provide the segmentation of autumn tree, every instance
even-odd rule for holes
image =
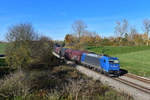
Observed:
[[[136,28],[135,27],[131,27],[130,29],[129,36],[129,40],[132,41],[133,41],[135,34],[137,34],[138,33]]]
[[[86,30],[83,34],[80,40],[80,44],[83,44],[81,45],[85,47],[91,45],[89,46],[94,46],[99,44],[97,43],[101,41],[101,37],[95,32],[91,32]]]
[[[150,26],[150,20],[148,19],[144,19],[143,24],[143,26],[145,34],[147,34],[147,47],[149,44],[149,38]]]
[[[80,42],[80,38],[83,33],[87,27],[87,26],[82,20],[78,20],[76,21],[72,24],[72,28],[74,33],[77,34],[77,35],[79,39]]]
[[[75,37],[71,34],[67,34],[65,37],[65,45],[71,45],[75,44]]]
[[[134,41],[136,46],[143,45],[144,45],[144,41],[142,35],[143,34],[137,34],[139,33],[135,34],[134,35]]]
[[[95,44],[96,46],[100,46],[101,44],[102,38],[97,34],[95,37]]]

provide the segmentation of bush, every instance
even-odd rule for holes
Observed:
[[[99,81],[94,81],[90,78],[89,78],[75,70],[74,68],[62,66],[58,66],[51,70],[45,70],[45,69],[38,71],[40,70],[33,70],[29,72],[24,72],[20,71],[10,75],[0,81],[1,86],[0,87],[0,99],[17,100],[100,100],[126,100],[130,100],[131,98],[132,97],[117,92],[112,90],[111,88],[105,85],[104,85]]]
[[[7,58],[6,58],[9,65],[10,66],[15,68],[18,67],[20,68],[27,67],[32,61],[33,60],[31,56],[32,52],[31,51],[31,46],[33,41],[37,40],[37,32],[36,34],[31,24],[17,24],[19,25],[15,25],[9,28],[6,38],[7,39],[9,43],[7,47],[6,48],[6,52]]]
[[[32,65],[37,64],[35,65],[41,64],[45,64],[43,65],[48,66],[54,62],[49,62],[52,61],[53,61],[53,56],[51,51],[52,51],[53,46],[53,42],[50,38],[46,37],[40,37],[39,38],[38,33],[35,32],[31,24],[20,24],[18,25],[12,26],[9,30],[6,37],[9,43],[9,44],[6,49],[6,54],[7,56],[6,61],[7,61],[9,66],[14,68],[23,69],[21,68],[25,69]]]
[[[46,66],[48,66],[52,64],[53,62],[52,61],[53,57],[54,57],[52,53],[53,47],[53,42],[50,38],[43,36],[44,37],[39,37],[39,38],[35,43],[34,41],[31,49],[32,55],[31,53],[32,59],[34,59],[33,63],[36,64],[36,63],[39,64],[37,63],[44,64]]]
[[[0,67],[7,66],[6,60],[2,58],[0,58]]]
[[[25,73],[21,72],[23,71],[19,71],[14,74],[11,74],[7,76],[3,79],[0,80],[0,85],[1,83],[0,88],[0,98],[3,99],[11,99],[17,96],[21,96],[24,97],[29,94],[29,88],[30,90],[29,85],[30,84],[25,81]]]

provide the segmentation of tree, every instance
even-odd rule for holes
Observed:
[[[148,19],[144,19],[143,24],[144,30],[147,35],[147,47],[149,44],[149,37],[150,25],[150,20]]]
[[[120,38],[119,43],[120,45],[120,41],[121,42],[124,35],[124,34],[128,32],[128,21],[125,19],[123,19],[122,22],[118,21],[116,23],[117,25],[115,27],[115,35]]]
[[[49,66],[55,62],[52,62],[53,54],[52,56],[53,44],[54,44],[52,40],[49,38],[45,36],[40,36],[38,40],[33,42],[31,46],[32,46],[31,49],[32,54],[31,55],[33,60],[33,64],[38,65],[38,64],[42,64],[46,66]]]
[[[80,38],[82,34],[85,30],[87,27],[87,26],[82,20],[78,20],[76,21],[72,24],[72,28],[75,34],[77,34],[77,35],[79,39],[80,42]]]
[[[139,45],[137,46],[142,45],[144,44],[144,40],[143,39],[142,34],[134,34],[134,39],[135,45]]]
[[[65,45],[71,45],[75,44],[75,37],[73,35],[69,34],[68,33],[65,37]]]
[[[128,30],[128,21],[125,19],[124,18],[122,22],[118,21],[116,23],[117,25],[115,27],[115,31],[116,35],[120,37],[124,36],[125,32],[126,34]]]
[[[15,25],[9,28],[8,32],[6,37],[9,43],[8,48],[7,46],[6,53],[7,57],[6,59],[8,63],[9,66],[14,68],[23,69],[21,68],[25,69],[29,67],[33,64],[38,63],[40,63],[48,65],[48,64],[51,60],[52,56],[51,52],[53,45],[53,44],[52,40],[46,37],[40,37],[39,38],[38,33],[35,32],[34,29],[31,24],[24,23],[22,24]]]
[[[128,41],[128,34],[126,32],[124,35],[124,41]]]
[[[138,34],[137,29],[135,27],[131,27],[130,29],[129,40],[131,40],[131,42],[134,38],[135,34]]]
[[[100,46],[102,39],[98,34],[95,36],[95,44],[96,46]]]
[[[31,56],[31,52],[30,48],[31,48],[32,41],[35,41],[37,39],[37,35],[34,30],[31,24],[17,24],[19,25],[15,25],[9,28],[8,32],[6,36],[6,38],[9,43],[9,45],[6,50],[7,59],[9,66],[17,68],[20,68],[28,66],[32,61]]]

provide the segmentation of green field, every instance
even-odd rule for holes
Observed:
[[[0,54],[5,54],[5,49],[7,44],[5,43],[0,43]],[[6,61],[5,63],[5,59],[0,58],[0,68],[4,67],[2,66],[7,66]]]
[[[122,70],[123,69],[129,70],[128,71],[128,72],[138,75],[143,76],[150,77],[150,46],[130,47],[125,46],[123,47],[115,47],[107,46],[105,47],[89,47],[88,50],[91,51],[98,53],[101,53],[102,49],[105,49],[105,54],[107,54],[111,56],[119,57]]]
[[[0,54],[4,54],[5,53],[5,49],[7,44],[5,43],[0,43]]]

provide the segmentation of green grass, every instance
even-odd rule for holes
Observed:
[[[122,47],[113,47],[109,46],[111,47],[97,47],[99,48],[93,47],[89,47],[88,50],[98,53],[101,53],[101,51],[103,48],[107,49],[111,49],[109,50],[108,50],[104,53],[106,54],[117,57],[119,57],[120,61],[121,68],[124,69],[128,70],[128,72],[138,75],[143,76],[150,77],[150,46],[146,47],[148,46],[144,46],[138,47],[139,46],[133,47],[126,47],[128,46]]]
[[[6,43],[0,43],[0,54],[4,54],[5,53],[5,49],[7,45]]]
[[[145,51],[141,51],[129,53],[121,54],[119,56],[119,54],[115,56],[119,57],[121,66],[121,68],[126,69],[131,73],[142,76],[150,77],[150,50],[143,50]]]
[[[5,54],[5,49],[7,45],[7,43],[0,43],[0,54]],[[1,58],[0,59],[0,68],[4,67],[5,66],[6,68],[7,65],[5,59]]]
[[[8,66],[5,60],[6,59],[0,58],[0,68],[6,66]]]
[[[114,55],[118,54],[122,54],[127,53],[136,52],[146,50],[150,50],[150,46],[136,46],[132,47],[126,46],[119,47],[107,46],[103,46],[99,47],[88,47],[87,49],[90,51],[92,51],[96,53],[101,54],[103,49],[105,52],[103,53],[110,55],[114,56]]]

